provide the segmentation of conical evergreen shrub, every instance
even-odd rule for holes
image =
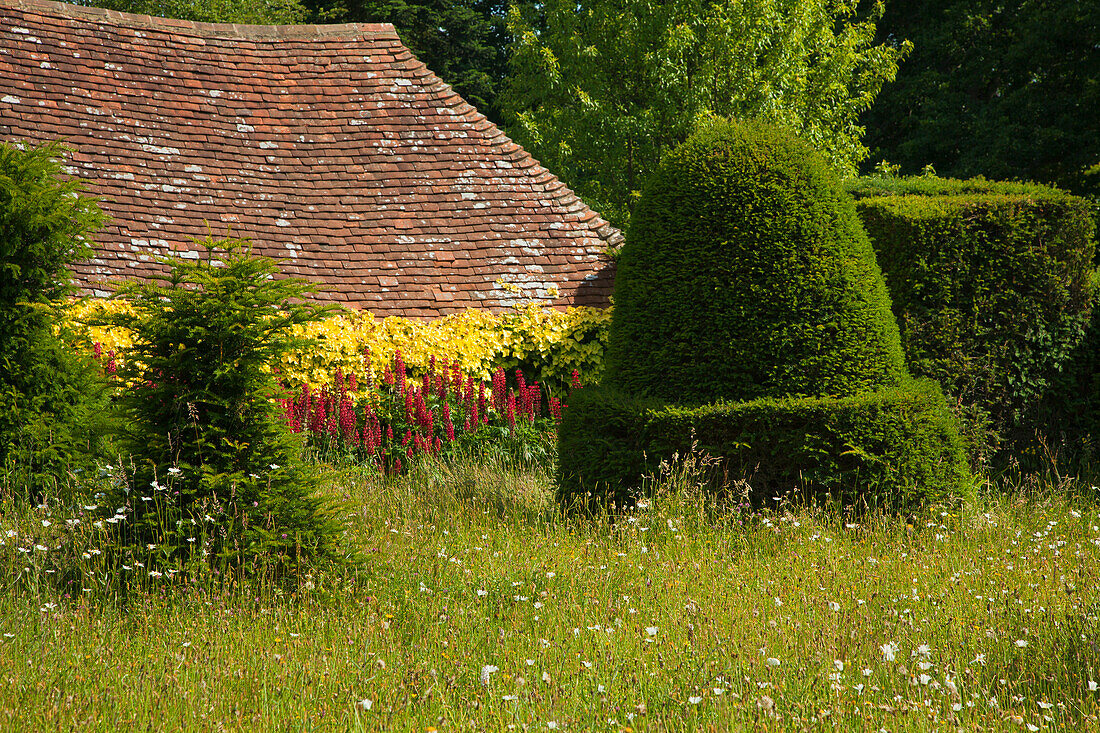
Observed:
[[[788,396],[849,396],[900,384],[905,372],[899,336],[882,276],[849,196],[819,154],[788,132],[761,123],[725,124],[711,126],[671,153],[648,185],[632,219],[618,265],[605,383],[629,394],[658,397],[690,403]]]

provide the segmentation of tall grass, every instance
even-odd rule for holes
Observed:
[[[350,467],[331,471],[327,489],[348,506],[346,543],[365,557],[354,569],[318,568],[292,588],[258,579],[192,584],[106,566],[97,528],[81,520],[82,505],[2,503],[0,565],[6,588],[0,599],[0,727],[15,730],[147,728],[161,730],[742,730],[1092,729],[1100,725],[1100,651],[1100,500],[1095,489],[1048,485],[982,491],[974,504],[930,510],[919,518],[872,515],[852,519],[832,510],[779,503],[764,511],[715,506],[700,490],[691,460],[658,477],[654,499],[615,521],[562,515],[553,504],[548,470],[504,457],[423,462],[401,477]]]

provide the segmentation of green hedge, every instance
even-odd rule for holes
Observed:
[[[720,459],[716,483],[749,478],[750,501],[757,504],[793,490],[806,497],[835,499],[843,503],[905,509],[967,493],[971,487],[966,456],[951,413],[937,385],[927,380],[914,380],[903,386],[846,398],[765,398],[747,402],[711,404],[696,408],[681,407],[658,400],[630,398],[607,388],[587,388],[574,393],[559,435],[558,499],[566,506],[586,506],[593,510],[612,501],[621,506],[638,499],[644,477],[657,475],[661,459],[696,448]]]
[[[1034,411],[1085,332],[1095,291],[1093,228],[1088,201],[1040,185],[918,178],[863,180],[849,186],[858,197],[856,206],[871,238],[889,290],[911,373],[939,380],[949,397],[963,407],[980,410],[991,418],[991,427],[1000,434],[1034,432]]]

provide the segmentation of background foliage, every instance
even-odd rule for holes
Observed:
[[[513,39],[505,105],[512,134],[523,146],[613,223],[625,228],[633,202],[665,151],[684,141],[701,122],[711,117],[759,118],[789,126],[826,155],[835,169],[850,173],[866,154],[857,117],[869,107],[883,84],[892,79],[908,47],[874,43],[876,11],[859,16],[857,0],[754,0],[738,3],[680,0],[656,4],[643,0],[572,2],[550,0],[544,3],[511,6],[508,23]]]
[[[126,12],[212,23],[265,24],[291,24],[304,22],[309,13],[300,0],[78,0],[77,4],[88,5]]]
[[[895,83],[885,87],[876,104],[862,116],[873,163],[884,158],[901,166],[904,173],[916,173],[929,163],[941,174],[960,178],[981,175],[997,179],[1028,179],[1052,182],[1080,194],[1100,194],[1100,74],[1100,0],[1009,0],[950,0],[946,2],[889,2],[877,29],[878,41],[897,46],[903,38],[913,42],[913,53],[901,68]]]

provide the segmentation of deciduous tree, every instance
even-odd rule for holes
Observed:
[[[736,3],[714,0],[551,0],[511,8],[508,26],[514,38],[505,107],[513,136],[598,210],[619,225],[625,224],[635,197],[665,151],[686,139],[700,121],[714,116],[762,119],[790,127],[821,150],[836,169],[850,174],[866,154],[858,115],[869,107],[884,82],[892,79],[908,47],[874,43],[875,20],[880,10],[859,14],[858,0],[750,0]]]

